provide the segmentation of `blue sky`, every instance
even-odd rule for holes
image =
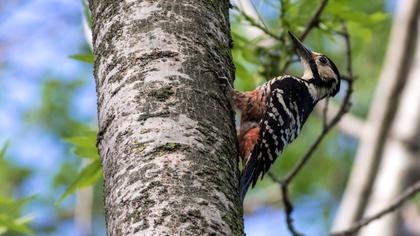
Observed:
[[[66,157],[63,153],[69,153],[64,144],[57,136],[48,132],[45,128],[26,122],[25,114],[39,106],[41,102],[41,90],[43,82],[52,78],[67,81],[82,79],[87,82],[78,90],[72,105],[73,114],[76,119],[91,123],[95,123],[96,111],[96,98],[91,66],[70,59],[69,55],[80,53],[86,47],[81,20],[81,1],[70,0],[66,1],[58,0],[28,0],[26,1],[0,1],[0,87],[4,90],[0,95],[0,145],[8,139],[11,143],[7,157],[15,165],[32,169],[33,173],[17,190],[15,195],[19,197],[37,194],[38,200],[27,207],[26,212],[36,212],[34,227],[58,223],[54,201],[58,193],[52,186],[53,177]],[[61,235],[75,235],[73,220],[60,222],[58,229]],[[72,198],[63,204],[63,209],[72,207]],[[103,220],[98,226],[103,228]],[[50,235],[57,235],[56,231]]]
[[[73,114],[81,120],[95,120],[96,102],[94,84],[90,66],[68,58],[69,55],[76,54],[81,51],[85,43],[83,36],[80,16],[81,10],[81,1],[41,0],[33,1],[10,1],[2,4],[0,11],[0,68],[0,85],[4,91],[0,96],[1,112],[6,115],[0,116],[0,141],[11,140],[12,144],[10,152],[15,152],[19,155],[14,155],[14,160],[21,165],[27,165],[39,167],[51,168],[45,160],[60,154],[61,150],[53,150],[58,147],[55,139],[39,127],[32,127],[26,124],[24,118],[25,112],[40,105],[41,86],[43,81],[52,78],[69,81],[84,78],[87,83],[81,88],[73,105],[78,111]],[[43,150],[49,150],[48,156],[44,154],[42,159],[36,157],[41,154]],[[38,163],[32,163],[35,159]]]

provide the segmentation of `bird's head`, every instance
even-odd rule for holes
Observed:
[[[322,98],[328,96],[335,96],[338,92],[340,88],[340,75],[338,70],[335,64],[326,56],[316,52],[312,52],[311,50],[304,46],[302,42],[296,37],[292,33],[288,32],[291,38],[295,48],[296,52],[298,55],[304,68],[304,73],[302,78],[315,86],[318,94],[317,98]]]

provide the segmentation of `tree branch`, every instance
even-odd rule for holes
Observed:
[[[340,131],[340,132],[349,136],[357,140],[358,139],[362,137],[364,131],[365,125],[365,121],[361,118],[360,118],[355,115],[348,112],[342,117],[336,126]],[[326,113],[327,122],[333,119],[338,112],[339,108],[339,106],[332,102],[330,102],[329,101],[327,115]],[[315,112],[316,112],[318,116],[320,116],[324,115],[325,102],[321,101],[315,108]]]
[[[278,35],[277,35],[269,30],[261,20],[261,24],[257,21],[254,18],[243,11],[236,6],[233,6],[233,9],[236,9],[244,18],[250,25],[259,29],[274,39],[281,42],[284,42],[284,38]],[[255,9],[256,14],[259,16],[259,14]]]
[[[389,135],[394,135],[391,130],[391,125],[395,118],[397,108],[402,99],[403,89],[406,85],[408,78],[409,69],[413,62],[415,45],[417,41],[417,34],[413,33],[418,26],[417,22],[419,18],[420,1],[416,0],[408,0],[406,1],[399,1],[396,8],[385,58],[381,74],[375,89],[375,93],[371,102],[367,119],[367,126],[360,140],[350,175],[348,179],[346,189],[344,193],[335,219],[333,225],[333,230],[339,230],[347,227],[364,216],[366,209],[368,205],[374,182],[378,175],[378,171],[383,161],[383,152],[387,146],[386,141]]]
[[[286,215],[286,221],[288,229],[293,236],[303,236],[303,234],[299,233],[295,228],[293,224],[292,211],[293,213],[293,206],[288,193],[288,183],[287,183],[282,180],[278,179],[275,175],[270,172],[268,172],[268,176],[275,182],[279,184],[281,189],[282,199]]]
[[[255,27],[259,29],[274,39],[283,43],[285,42],[284,38],[282,36],[278,35],[277,35],[269,30],[268,29],[264,23],[262,18],[251,1],[252,4],[261,24],[256,21],[253,17],[249,15],[245,12],[237,7],[238,6],[233,6],[233,8],[237,10],[245,19],[250,25]],[[317,27],[319,23],[321,15],[328,3],[328,0],[322,0],[319,5],[318,7],[306,25],[302,33],[299,38],[303,41],[307,36],[313,28]],[[283,71],[287,69],[287,67],[294,61],[291,59],[286,62],[286,63],[283,69]],[[283,5],[282,8],[283,10]]]
[[[420,192],[420,180],[419,180],[414,184],[412,185],[408,188],[392,203],[387,207],[373,215],[364,219],[358,221],[352,224],[348,229],[341,231],[335,232],[330,234],[330,236],[348,236],[353,235],[358,232],[361,228],[367,225],[373,221],[378,219],[400,208],[405,202],[413,197],[418,193]]]
[[[302,42],[304,40],[313,28],[317,27],[320,21],[320,19],[321,15],[328,3],[328,0],[322,0],[319,5],[318,7],[306,25],[302,33],[299,38]]]
[[[300,39],[303,40],[304,40],[309,33],[314,27],[318,26],[320,19],[320,17],[323,11],[327,5],[328,4],[328,0],[322,0],[320,4],[315,12],[310,19],[301,35]]]
[[[325,129],[328,123],[327,124],[328,120],[328,115],[329,101],[329,97],[327,97],[324,104],[323,110],[322,111],[323,117],[322,121],[323,119],[323,129]]]
[[[305,27],[302,33],[299,38],[302,42],[306,38],[310,31],[317,26],[318,26],[320,19],[320,17],[323,11],[327,5],[328,4],[328,0],[322,0],[320,3],[320,4],[308,22]],[[293,61],[292,58],[289,58],[288,62],[287,60],[283,67],[280,71],[284,73]],[[351,75],[350,78],[353,78]]]

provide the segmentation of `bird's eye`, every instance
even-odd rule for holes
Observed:
[[[327,59],[323,56],[322,55],[319,59],[319,60],[322,64],[326,64],[327,63]]]

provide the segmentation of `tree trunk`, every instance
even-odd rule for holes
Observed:
[[[92,219],[93,197],[93,185],[85,188],[81,189],[76,192],[76,201],[75,205],[74,214],[75,227],[78,233],[78,236],[85,236],[92,235]]]
[[[99,130],[98,145],[103,166],[107,231],[110,235],[243,235],[242,207],[239,196],[239,179],[237,142],[227,78],[232,85],[234,72],[230,51],[231,43],[228,13],[230,2],[219,0],[185,0],[171,1],[132,0],[120,1],[90,0],[90,6],[93,17],[93,43],[95,58],[94,72],[97,86]]]
[[[365,216],[371,215],[384,208],[400,194],[410,182],[416,180],[411,178],[417,170],[413,169],[420,153],[417,147],[420,134],[420,95],[419,91],[420,85],[420,41],[418,38],[417,47],[412,50],[417,51],[412,66],[411,64],[410,74],[401,99],[396,116],[394,121],[384,149],[383,162],[380,167],[371,196],[369,200],[368,207],[365,211]],[[388,236],[399,235],[403,235],[398,226],[399,220],[398,214],[390,214],[370,224],[359,233],[364,236],[375,235]],[[418,34],[418,29],[411,32],[413,34]],[[420,22],[420,17],[417,21]]]
[[[372,188],[381,160],[386,138],[389,134],[390,128],[395,116],[395,113],[401,97],[402,91],[406,83],[413,56],[412,50],[415,46],[416,40],[416,35],[412,33],[416,26],[420,2],[419,0],[407,0],[398,2],[393,24],[389,45],[386,58],[381,75],[369,113],[369,116],[362,136],[360,142],[356,157],[344,195],[333,226],[333,231],[338,231],[347,228],[351,223],[361,219],[367,206],[368,201]]]

